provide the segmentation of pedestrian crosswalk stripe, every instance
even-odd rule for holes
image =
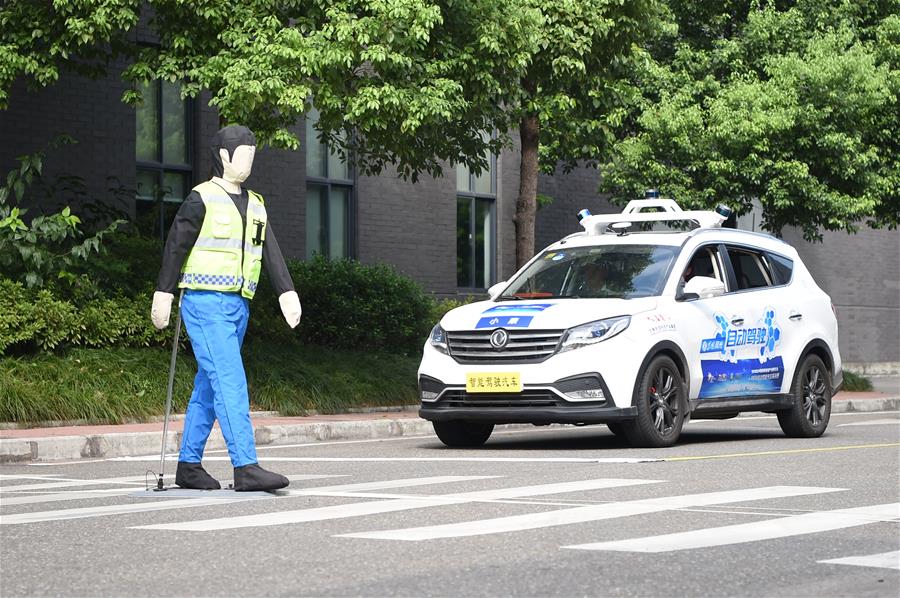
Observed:
[[[736,544],[823,532],[880,522],[900,522],[900,502],[869,506],[809,513],[749,523],[634,539],[574,545],[564,547],[575,549],[656,553]]]
[[[900,570],[900,551],[892,551],[888,552],[861,556],[855,556],[840,558],[818,561],[818,563],[825,564],[836,564],[857,566],[881,568]]]
[[[658,483],[658,480],[601,478],[588,480],[479,491],[433,496],[414,496],[389,500],[364,502],[313,508],[198,521],[142,526],[138,529],[193,531],[205,531],[290,524],[336,519],[474,502],[526,497]],[[317,489],[311,489],[300,494],[315,495]]]
[[[17,484],[0,486],[0,494],[15,492],[38,490],[43,490],[96,485],[106,485],[121,484],[136,485],[143,484],[147,479],[146,475],[131,476],[111,478],[85,479],[62,478],[42,483],[28,484]]]
[[[684,508],[816,494],[839,491],[843,489],[810,487],[774,486],[760,488],[667,497],[592,505],[560,510],[449,524],[390,530],[343,534],[338,537],[416,541],[461,537],[520,531],[624,517]]]

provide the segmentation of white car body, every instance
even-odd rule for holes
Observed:
[[[437,422],[466,422],[483,425],[502,423],[571,424],[621,423],[628,427],[640,414],[636,404],[642,373],[655,356],[666,355],[676,363],[684,395],[684,417],[729,417],[743,411],[787,412],[800,401],[794,389],[796,370],[811,353],[823,361],[829,378],[827,417],[830,413],[830,396],[843,383],[837,324],[830,298],[817,286],[795,250],[774,236],[718,227],[723,219],[714,212],[682,212],[668,199],[664,214],[639,213],[642,207],[659,206],[659,202],[633,202],[624,214],[586,218],[582,223],[587,231],[567,237],[541,251],[508,281],[491,288],[493,299],[458,307],[445,315],[424,348],[419,374],[422,417]],[[658,294],[628,298],[538,298],[502,297],[537,260],[561,261],[594,251],[628,251],[631,244],[635,251],[651,251],[645,247],[671,247],[675,257],[665,264],[667,272],[654,272],[665,279]],[[630,317],[625,329],[586,346],[562,351],[566,331],[587,323],[624,316]],[[698,227],[684,232],[624,232],[614,224],[674,220],[691,220]],[[706,287],[700,297],[684,297],[686,268],[707,269],[726,289],[715,291],[715,281],[695,275],[695,287]],[[485,345],[484,339],[498,329],[506,333],[508,344],[500,349]],[[764,287],[744,288],[756,274],[756,266],[770,283]],[[775,261],[794,264],[788,281],[782,269],[776,270]],[[522,384],[520,393],[503,381],[516,376]],[[733,262],[749,271],[739,283]],[[449,348],[433,341],[443,329]],[[497,389],[472,387],[472,383],[492,385]],[[589,388],[594,375],[600,382]]]

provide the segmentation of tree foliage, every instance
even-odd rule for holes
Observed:
[[[895,227],[900,219],[900,164],[896,131],[900,130],[900,3],[895,0],[756,2],[682,0],[669,2],[679,32],[649,47],[651,60],[631,78],[642,94],[619,132],[620,138],[601,167],[603,189],[623,200],[639,196],[645,187],[657,187],[687,206],[702,208],[725,202],[745,214],[757,200],[762,206],[765,228],[776,232],[786,226],[800,226],[807,240],[820,239],[821,230],[854,230],[859,222]]]

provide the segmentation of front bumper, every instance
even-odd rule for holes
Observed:
[[[464,386],[449,386],[432,377],[421,375],[419,381],[420,393],[429,392],[437,398],[422,401],[419,416],[430,421],[460,420],[485,423],[527,423],[542,425],[554,423],[577,424],[592,424],[630,419],[637,415],[634,407],[617,407],[604,380],[598,373],[589,373],[556,381],[550,384],[539,384],[525,385],[519,393],[469,393]],[[566,392],[588,388],[602,390],[604,398],[595,400],[568,400]]]

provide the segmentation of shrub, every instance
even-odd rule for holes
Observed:
[[[338,349],[379,350],[410,355],[418,353],[432,325],[433,302],[415,282],[386,265],[365,265],[350,259],[332,261],[319,257],[309,262],[289,261],[289,269],[303,306],[303,317],[294,337],[302,342]],[[280,338],[289,333],[268,283],[263,283],[253,304],[252,329],[247,338]]]
[[[146,346],[163,344],[171,338],[172,327],[161,332],[152,327],[149,317],[150,293],[146,292],[133,298],[120,297],[90,300],[79,306],[69,300],[58,297],[48,289],[35,290],[26,288],[20,283],[6,279],[0,279],[0,354],[19,354],[53,350],[66,346],[96,347],[115,346]]]

